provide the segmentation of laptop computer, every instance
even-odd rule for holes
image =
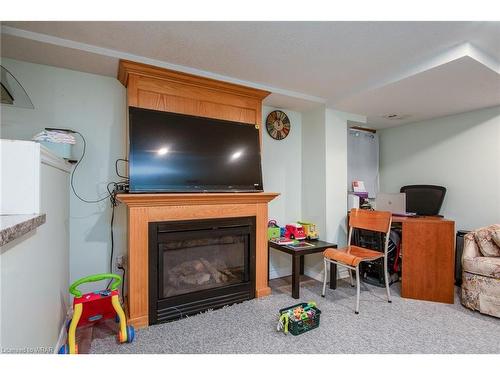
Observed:
[[[406,193],[378,193],[376,197],[375,204],[376,210],[383,211],[390,211],[393,215],[400,216],[416,216],[416,213],[412,213],[406,212]]]

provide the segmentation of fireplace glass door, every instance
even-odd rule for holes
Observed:
[[[252,299],[255,295],[255,217],[237,217],[167,222],[149,223],[149,324],[155,324],[170,321],[201,312]]]
[[[159,293],[162,298],[166,298],[184,294],[246,282],[249,280],[248,259],[248,234],[244,234],[238,229],[224,229],[215,233],[211,230],[205,231],[198,231],[194,233],[186,232],[176,233],[171,240],[160,243],[159,248],[162,260],[162,274],[159,279],[161,283]]]

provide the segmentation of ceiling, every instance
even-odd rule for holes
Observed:
[[[118,59],[123,58],[266,89],[272,92],[265,104],[302,111],[321,105],[366,116],[368,126],[382,128],[483,108],[500,105],[500,22],[4,22],[2,26],[1,56],[116,77]],[[397,115],[387,120],[386,115]]]

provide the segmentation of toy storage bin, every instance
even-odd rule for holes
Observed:
[[[290,318],[288,330],[291,334],[295,336],[306,332],[319,327],[320,321],[321,310],[316,307],[312,307],[316,312],[314,317],[310,319],[298,321],[292,321]],[[279,317],[288,310],[292,310],[297,307],[305,307],[309,304],[305,303],[301,303],[285,308],[279,310]]]

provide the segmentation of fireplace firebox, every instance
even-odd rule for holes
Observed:
[[[228,218],[164,222],[149,222],[149,325],[156,324],[178,319],[210,309],[214,309],[255,298],[255,217]]]

